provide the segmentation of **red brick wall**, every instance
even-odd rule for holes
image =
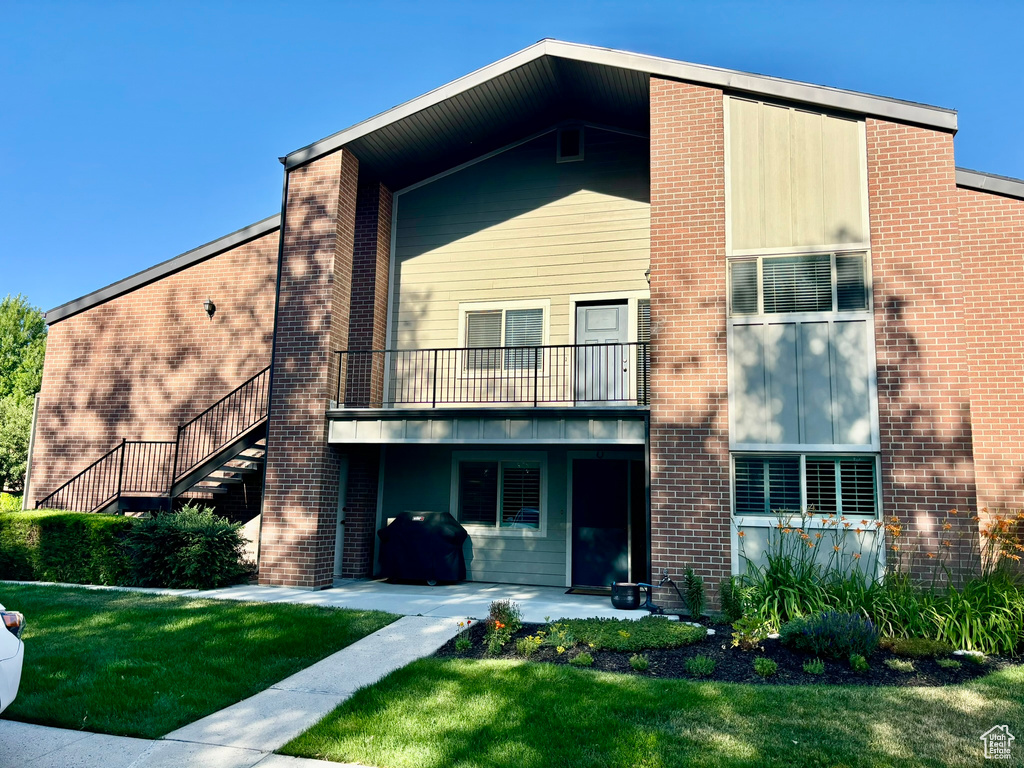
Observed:
[[[381,184],[360,187],[357,198],[350,322],[347,350],[383,350],[386,345],[386,332],[391,231],[392,197],[389,189]],[[347,362],[347,388],[346,403],[359,406],[379,406],[383,387],[383,355],[352,355]]]
[[[336,378],[333,350],[345,349],[348,342],[358,170],[358,160],[346,150],[340,150],[289,172],[275,342],[260,558],[260,583],[318,588],[332,584],[337,515],[339,464],[337,450],[328,445],[325,411],[333,395]]]
[[[727,388],[725,222],[723,92],[705,87],[651,78],[651,323],[652,327],[651,476],[652,574],[656,580],[664,567],[677,579],[685,566],[693,567],[706,581],[711,599],[717,599],[717,583],[731,571]],[[668,603],[674,596],[666,592],[659,597]]]
[[[197,414],[269,364],[273,331],[278,235],[275,231],[86,311],[50,325],[32,467],[31,502],[42,498],[125,438],[131,440],[174,440],[177,425]],[[209,296],[218,308],[212,320],[204,311],[203,303]]]
[[[991,510],[1024,508],[1024,311],[1024,201],[973,190],[959,189],[958,194],[971,397],[971,411],[978,504]]]
[[[899,558],[918,557],[916,564],[926,565],[925,554],[937,551],[942,541],[963,542],[962,558],[969,561],[976,536],[969,519],[976,505],[972,445],[969,368],[967,361],[964,295],[952,134],[868,118],[866,125],[882,469],[882,494],[886,517],[897,516],[905,529],[900,541],[887,543],[900,547]],[[955,531],[942,531],[941,518],[951,508],[962,510]]]
[[[380,449],[377,445],[350,449],[347,453],[349,462],[346,491],[346,511],[341,575],[345,578],[364,578],[372,575],[376,527],[378,479]]]

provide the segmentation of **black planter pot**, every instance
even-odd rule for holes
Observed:
[[[612,585],[611,602],[615,608],[625,610],[634,610],[638,608],[640,604],[640,587],[637,583],[625,582],[618,582]]]

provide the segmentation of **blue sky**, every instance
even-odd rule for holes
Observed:
[[[1024,178],[1024,82],[1019,63],[1020,30],[1024,28],[1024,2],[706,2],[473,3],[213,2],[60,2],[6,0],[0,10],[0,295],[20,292],[46,310],[278,211],[283,170],[276,158],[548,36],[915,100],[958,109],[957,165]]]

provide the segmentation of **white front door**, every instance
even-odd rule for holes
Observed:
[[[628,321],[627,302],[621,302],[577,306],[576,327],[576,342],[579,346],[576,353],[576,402],[591,403],[626,401],[630,399],[629,372]]]

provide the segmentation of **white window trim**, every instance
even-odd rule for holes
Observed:
[[[543,451],[530,452],[486,451],[453,451],[450,492],[450,511],[453,517],[463,525],[472,537],[535,538],[547,538],[548,501],[548,453]],[[539,527],[535,529],[502,528],[500,524],[501,476],[500,463],[516,461],[538,462],[540,466],[540,514]],[[499,479],[498,502],[499,506],[496,510],[496,522],[494,526],[469,523],[461,523],[459,516],[459,463],[471,461],[490,461],[499,463]]]
[[[501,332],[501,347],[505,347],[505,337],[506,323],[505,314],[506,310],[531,309],[541,309],[543,313],[542,326],[542,346],[548,346],[550,342],[551,302],[550,298],[534,299],[459,303],[458,335],[458,349],[468,349],[467,328],[467,315],[472,312],[493,311],[502,311]],[[500,354],[500,368],[472,368],[467,365],[458,365],[456,372],[456,379],[473,378],[491,378],[497,373],[505,373],[513,369],[506,368],[506,354]],[[541,365],[539,375],[546,378],[548,374],[548,363],[546,354],[540,353]]]

